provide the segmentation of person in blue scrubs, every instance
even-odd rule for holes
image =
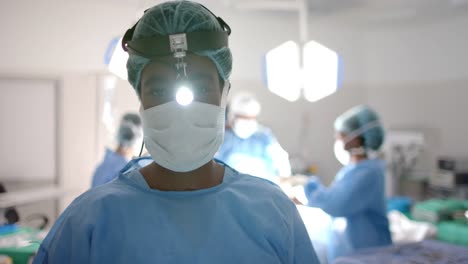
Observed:
[[[90,190],[80,196],[65,210],[42,243],[33,264],[58,263],[76,264],[91,263],[175,263],[226,263],[318,263],[312,244],[295,206],[277,186],[266,180],[239,173],[227,166],[214,160],[214,156],[222,142],[224,130],[224,115],[232,62],[231,53],[227,43],[230,27],[222,20],[198,3],[186,1],[171,1],[154,6],[146,11],[135,27],[127,31],[123,40],[124,47],[129,54],[127,65],[129,81],[139,95],[145,145],[151,157],[132,161],[121,172],[117,180]]]
[[[92,188],[102,185],[111,181],[117,177],[121,169],[123,169],[128,162],[134,155],[139,146],[141,146],[142,142],[141,119],[138,114],[132,113],[128,113],[123,116],[116,137],[118,145],[114,152],[112,149],[106,149],[104,160],[99,164],[94,173],[92,179]]]
[[[341,115],[335,122],[336,137],[335,152],[337,159],[345,165],[337,174],[332,184],[328,188],[322,185],[317,178],[313,178],[305,187],[305,192],[309,206],[318,207],[333,217],[332,223],[328,232],[328,258],[330,263],[337,257],[347,255],[361,249],[388,245],[392,243],[386,211],[385,192],[384,165],[382,160],[376,158],[376,153],[382,145],[384,140],[384,130],[376,112],[366,106],[361,105],[353,108]]]
[[[291,168],[288,154],[280,145],[271,130],[259,124],[257,118],[260,113],[261,107],[256,98],[251,93],[242,92],[233,97],[230,103],[228,116],[229,124],[226,129],[224,142],[216,156],[216,158],[232,167],[240,172],[245,173],[264,178],[277,183],[279,182],[280,177],[286,177],[291,176]]]

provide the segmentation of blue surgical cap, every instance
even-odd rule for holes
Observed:
[[[376,112],[367,106],[361,105],[353,108],[347,111],[336,119],[334,126],[336,131],[341,132],[347,135],[353,134],[361,129],[363,130],[359,135],[361,136],[364,142],[364,147],[373,150],[378,150],[382,145],[384,141],[384,131],[382,125],[378,116]],[[365,125],[373,125],[368,129],[366,129]]]
[[[126,113],[122,118],[117,134],[117,141],[120,146],[125,147],[131,147],[137,143],[138,139],[142,137],[141,119],[138,114],[130,113]]]
[[[199,4],[191,1],[170,1],[155,6],[146,11],[135,29],[134,34],[132,39],[142,39],[161,35],[165,35],[203,31],[223,31],[222,27],[216,18],[207,10]],[[207,50],[195,53],[198,55],[204,56],[210,59],[216,67],[220,77],[224,80],[228,80],[232,69],[232,55],[229,47],[225,47],[215,50]],[[137,55],[130,55],[127,64],[128,79],[130,83],[139,94],[139,87],[141,75],[144,68],[151,60]]]

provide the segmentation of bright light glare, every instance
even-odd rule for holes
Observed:
[[[268,89],[275,94],[289,101],[295,101],[299,99],[302,85],[298,45],[294,41],[289,41],[269,51],[266,55],[266,70],[268,85]]]
[[[304,77],[304,95],[306,99],[311,102],[315,102],[332,94],[337,91],[338,73],[338,57],[337,53],[314,41],[309,41],[304,48],[304,67],[303,71]]]
[[[127,72],[126,65],[128,58],[128,53],[123,50],[120,44],[122,40],[122,38],[120,38],[115,47],[110,61],[108,67],[109,71],[124,80],[127,80]]]
[[[176,95],[176,99],[179,104],[183,106],[187,106],[187,105],[191,104],[194,98],[193,94],[191,90],[184,86],[183,86],[179,88]]]

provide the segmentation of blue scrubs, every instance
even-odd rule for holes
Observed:
[[[383,246],[391,244],[391,237],[389,229],[389,224],[386,212],[384,166],[381,160],[373,159],[375,160],[367,160],[354,164],[348,165],[342,168],[329,188],[325,187],[316,181],[312,181],[305,187],[306,195],[309,200],[309,206],[318,207],[333,217],[332,224],[329,231],[329,249],[328,256],[330,261],[339,256],[347,255],[359,249],[371,247]]]
[[[93,188],[97,186],[102,185],[109,182],[118,177],[120,170],[123,169],[128,162],[123,156],[109,149],[106,149],[105,157],[101,164],[97,167],[94,173],[92,180],[92,186]]]
[[[247,139],[242,139],[235,134],[232,129],[226,129],[223,143],[215,157],[235,169],[241,172],[272,180],[278,177],[278,169],[275,165],[273,157],[268,150],[268,148],[277,142],[270,130],[262,127],[255,133]]]
[[[162,191],[150,189],[133,160],[123,171],[116,180],[108,184],[90,190],[76,199],[59,218],[42,244],[33,264],[58,263],[76,264],[121,263],[175,263],[224,263],[228,264],[251,263],[319,263],[303,223],[295,206],[277,186],[263,179],[239,173],[226,166],[223,182],[215,187],[192,191]]]

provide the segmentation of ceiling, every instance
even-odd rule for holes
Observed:
[[[468,0],[307,0],[310,18],[326,19],[360,25],[376,26],[389,24],[392,25],[404,24],[415,22],[431,22],[449,19],[460,16],[468,16]],[[266,13],[286,13],[297,12],[302,6],[298,3],[303,0],[193,0],[209,6],[220,6],[241,12],[250,12],[252,11]],[[164,2],[163,0],[100,0],[92,2],[99,2],[109,4],[127,6],[140,9],[159,3]]]
[[[311,17],[325,17],[339,19],[344,19],[353,22],[364,24],[385,23],[419,21],[426,22],[452,18],[456,16],[464,15],[468,15],[468,0],[306,0],[309,8],[309,13]],[[255,9],[261,11],[286,11],[299,8],[296,0],[223,0],[225,4],[232,7],[249,10]],[[213,0],[205,0],[206,3]]]

